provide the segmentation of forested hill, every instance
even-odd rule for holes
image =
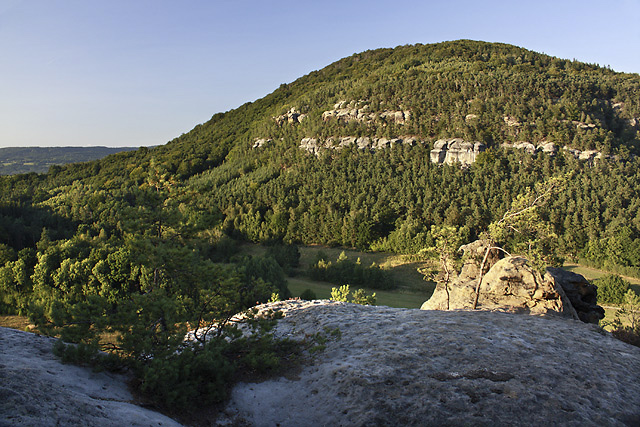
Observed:
[[[640,171],[636,155],[640,153],[640,75],[619,73],[591,64],[557,58],[508,45],[465,40],[367,51],[343,59],[281,87],[265,97],[225,113],[215,114],[211,119],[163,146],[113,155],[98,161],[53,167],[47,175],[20,175],[0,178],[0,265],[21,262],[25,270],[20,280],[35,289],[56,288],[51,280],[64,280],[61,263],[79,263],[91,280],[107,284],[112,276],[129,283],[111,297],[136,289],[154,270],[153,281],[159,280],[158,269],[166,272],[163,280],[176,281],[184,274],[177,262],[201,263],[227,258],[228,237],[253,241],[335,245],[411,253],[433,244],[432,226],[452,225],[466,241],[474,238],[505,211],[517,195],[548,177],[574,173],[566,188],[543,213],[557,235],[557,255],[633,270],[640,268]],[[454,137],[483,142],[488,148],[470,168],[433,165],[428,158],[434,140]],[[360,149],[355,145],[313,154],[299,148],[304,137],[327,141],[350,137],[416,139],[414,144],[397,144],[378,150]],[[502,142],[545,142],[614,155],[616,160],[582,162],[560,150],[556,156],[501,149]],[[103,269],[129,264],[131,271],[111,275],[92,270],[99,262]]]
[[[131,151],[137,149],[133,147],[124,147],[114,148],[97,146],[95,147],[12,147],[0,148],[0,175],[22,174],[31,172],[44,173],[53,165],[62,165],[70,163],[84,162],[99,159],[115,153],[126,151]]]

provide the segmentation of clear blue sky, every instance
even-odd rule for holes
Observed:
[[[293,2],[262,0],[208,0],[170,1],[156,0],[0,0],[0,146],[138,146],[163,144],[209,119],[213,114],[231,109],[269,94],[279,86],[348,55],[369,49],[419,43],[432,43],[461,38],[508,43],[563,58],[608,65],[617,71],[640,73],[640,0],[585,1],[457,1],[300,0]]]

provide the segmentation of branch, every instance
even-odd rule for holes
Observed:
[[[527,211],[535,208],[540,206],[541,201],[553,192],[553,190],[558,186],[555,184],[551,184],[543,193],[539,195],[525,207],[518,211],[509,213],[509,211],[505,212],[502,219],[499,220],[497,224],[500,224],[513,217],[519,216]]]

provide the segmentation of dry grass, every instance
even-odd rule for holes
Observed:
[[[597,279],[612,273],[606,271],[584,266],[577,264],[569,263],[565,263],[563,267],[566,270],[574,272],[583,275],[586,279],[591,280]],[[625,280],[630,283],[632,289],[638,294],[640,294],[640,279],[635,278],[627,276],[620,276]]]
[[[425,266],[424,262],[417,261],[408,256],[385,253],[362,252],[350,249],[336,248],[330,248],[319,246],[301,246],[299,249],[301,255],[300,260],[300,273],[303,274],[318,257],[320,253],[324,253],[327,257],[329,261],[335,262],[343,251],[350,260],[356,261],[359,258],[363,266],[370,266],[373,262],[388,272],[390,277],[399,287],[399,291],[431,294],[435,286],[433,283],[425,281],[423,275],[418,272],[418,268]]]
[[[26,316],[10,315],[0,315],[0,326],[3,327],[21,330],[31,332],[38,332],[34,324],[32,324]]]

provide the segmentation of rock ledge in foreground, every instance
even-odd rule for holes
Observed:
[[[497,312],[463,311],[431,311],[362,306],[356,304],[293,301],[264,306],[287,309],[275,330],[278,335],[297,339],[340,328],[341,340],[328,340],[325,350],[293,380],[281,378],[258,383],[241,383],[233,389],[232,398],[219,422],[244,422],[255,426],[364,425],[567,425],[571,426],[640,425],[640,349],[616,340],[596,326],[569,319],[531,316]]]

